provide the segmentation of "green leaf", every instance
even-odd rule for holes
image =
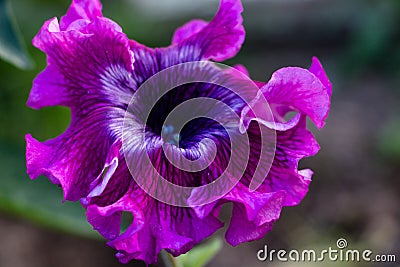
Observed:
[[[205,244],[197,246],[187,253],[176,258],[175,259],[177,267],[202,267],[206,266],[206,264],[210,262],[213,257],[221,250],[222,246],[222,240],[218,238],[212,240]]]
[[[33,63],[26,51],[26,48],[22,40],[21,35],[12,12],[10,3],[5,0],[0,0],[0,58],[2,58],[6,61],[22,69],[29,69],[33,67]]]
[[[26,170],[24,153],[19,149],[4,143],[0,143],[0,168],[2,171],[0,182],[0,211],[9,213],[32,221],[40,225],[65,232],[87,237],[98,238],[99,236],[92,228],[86,220],[85,212],[79,203],[66,202],[62,203],[63,196],[61,190],[55,185],[50,183],[48,179],[44,177],[39,177],[36,181],[31,181],[25,172]]]

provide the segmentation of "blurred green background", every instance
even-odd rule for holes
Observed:
[[[400,1],[394,0],[336,0],[244,0],[244,23],[247,33],[246,41],[239,55],[225,63],[246,65],[254,79],[267,81],[274,70],[286,66],[308,67],[314,54],[321,60],[333,84],[332,108],[325,128],[320,131],[312,128],[322,148],[316,157],[301,161],[301,167],[311,167],[315,172],[309,193],[298,207],[285,208],[274,228],[264,239],[233,248],[225,243],[221,251],[207,266],[320,266],[306,263],[257,262],[256,254],[266,243],[270,249],[302,249],[335,247],[337,238],[346,238],[351,248],[369,248],[375,253],[396,254],[399,263],[400,256]],[[62,192],[42,177],[35,181],[30,181],[25,172],[24,135],[30,133],[41,141],[57,136],[64,131],[69,123],[69,110],[59,107],[45,108],[39,111],[31,110],[25,105],[33,79],[46,65],[45,55],[31,45],[31,40],[47,18],[64,15],[71,1],[65,0],[25,0],[9,1],[13,14],[11,23],[17,23],[21,34],[13,36],[8,25],[5,1],[0,0],[0,51],[1,56],[15,65],[0,59],[0,267],[103,266],[121,266],[114,257],[114,253],[86,222],[84,211],[77,203],[61,203]],[[120,24],[129,37],[150,46],[167,46],[175,28],[192,18],[211,19],[218,6],[218,0],[103,0],[103,13]],[[327,263],[323,266],[365,266],[365,263]],[[19,39],[22,44],[7,50],[7,39],[16,45]],[[400,266],[395,263],[379,263],[375,266]],[[223,209],[223,216],[226,220],[230,209]],[[144,266],[139,262],[131,262],[128,266]],[[28,55],[21,54],[26,46]],[[223,230],[216,235],[223,235]]]

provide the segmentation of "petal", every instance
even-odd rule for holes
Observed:
[[[329,96],[331,96],[332,92],[332,85],[323,68],[321,63],[320,62],[317,57],[313,57],[312,60],[312,64],[309,69],[309,71],[315,75],[321,82],[324,85]]]
[[[182,49],[188,50],[188,47],[194,47],[190,50],[196,51],[200,49],[201,59],[211,59],[217,61],[223,61],[236,55],[240,49],[244,41],[245,33],[242,23],[242,19],[241,15],[243,8],[240,0],[221,0],[219,9],[212,21],[205,26],[204,23],[198,21],[189,23],[178,30],[177,35],[179,37],[174,37],[174,41],[182,40],[179,44]]]
[[[203,219],[197,218],[193,210],[189,208],[185,208],[173,207],[156,201],[148,196],[142,190],[133,190],[128,193],[118,201],[110,206],[102,207],[93,205],[88,207],[88,220],[97,230],[111,240],[108,244],[119,251],[117,255],[121,262],[127,262],[133,258],[143,260],[147,263],[155,263],[159,252],[164,249],[176,256],[186,252],[199,242],[213,233],[224,225],[213,214]],[[131,212],[133,216],[133,221],[126,231],[117,237],[111,238],[119,231],[120,215],[122,211]],[[109,222],[110,218],[114,222]],[[118,215],[119,218],[113,216]]]
[[[298,124],[290,130],[277,132],[277,142],[275,156],[271,169],[264,183],[260,188],[260,191],[267,192],[272,192],[281,190],[286,191],[285,206],[291,206],[298,205],[307,193],[313,172],[310,170],[298,170],[298,163],[302,158],[312,156],[318,152],[320,148],[311,132],[306,129],[306,119],[304,115]]]
[[[192,20],[176,30],[173,39],[173,45],[165,48],[159,48],[151,49],[135,41],[130,40],[130,48],[136,60],[134,64],[135,70],[132,77],[137,88],[146,80],[158,72],[164,69],[181,63],[211,59],[221,61],[234,56],[239,50],[244,40],[245,33],[242,24],[242,20],[241,13],[243,9],[240,0],[222,0],[218,11],[213,20],[208,23],[201,20]]]
[[[192,36],[196,34],[208,25],[208,22],[199,19],[195,19],[178,28],[175,32],[172,39],[172,44],[178,44],[182,42]]]
[[[94,111],[88,116],[80,116],[74,112],[72,114],[72,120],[70,125],[66,132],[54,139],[41,143],[36,140],[29,135],[26,136],[27,147],[26,148],[27,170],[30,177],[34,179],[41,175],[46,175],[52,182],[61,186],[64,192],[64,199],[74,201],[86,196],[91,189],[91,183],[101,174],[111,147],[115,140],[110,134],[109,125],[109,121],[115,121],[112,111],[102,108]],[[115,116],[122,116],[123,113]]]
[[[226,167],[227,161],[229,158],[229,144],[226,139],[221,137],[215,144],[216,148],[212,149],[212,143],[208,141],[192,147],[185,149],[178,148],[173,145],[165,144],[163,151],[162,141],[152,140],[148,140],[132,145],[130,149],[125,150],[126,158],[130,171],[134,176],[135,181],[149,194],[160,201],[174,205],[189,206],[188,200],[190,196],[192,187],[203,186],[210,183],[221,175]],[[210,194],[215,194],[207,197],[211,198],[215,195],[220,194],[216,191],[210,192],[206,191]],[[212,187],[216,190],[225,188],[216,187]],[[218,151],[214,158],[214,151]],[[217,184],[223,186],[219,183]]]
[[[129,189],[129,187],[134,181],[127,167],[123,154],[119,154],[119,158],[114,157],[111,162],[111,164],[106,163],[102,171],[95,181],[92,182],[90,186],[90,191],[89,195],[81,199],[81,203],[86,207],[94,204],[100,206],[106,206],[119,200],[123,196],[124,196]],[[110,149],[109,158],[113,153],[113,149]],[[108,164],[109,166],[107,169]]]
[[[87,206],[87,214],[88,221],[93,227],[96,230],[108,240],[113,240],[119,237],[121,231],[121,227],[122,211],[131,212],[133,216],[133,220],[129,227],[126,231],[137,231],[144,227],[144,221],[143,214],[140,210],[135,201],[134,202],[131,198],[132,191],[128,190],[120,199],[106,206],[91,205]],[[146,206],[147,200],[144,198],[142,193],[135,198],[139,201],[137,202],[141,201],[143,206]]]
[[[46,22],[39,33],[34,39],[33,44],[48,54],[48,67],[36,78],[28,101],[28,105],[35,108],[40,108],[45,106],[62,104],[71,107],[77,106],[82,107],[96,99],[100,102],[105,101],[116,103],[126,100],[133,92],[130,74],[133,67],[133,61],[132,52],[129,47],[129,41],[125,35],[115,30],[112,22],[102,18],[99,18],[89,24],[81,31],[60,31],[56,19]]]
[[[256,226],[253,222],[246,219],[244,207],[238,205],[234,205],[230,225],[225,235],[226,240],[230,245],[235,246],[245,242],[248,242],[260,239],[265,236],[268,232],[272,230],[273,222],[267,223],[260,226]]]
[[[275,105],[279,106],[281,105],[306,114],[315,123],[318,128],[322,128],[325,120],[328,114],[330,103],[329,96],[325,87],[318,78],[309,71],[301,68],[293,67],[289,67],[278,70],[273,74],[271,79],[261,90],[269,104],[273,107]]]
[[[311,181],[312,171],[308,169],[297,171],[281,168],[277,167],[273,165],[265,183],[261,186],[258,191],[263,192],[269,192],[284,191],[286,194],[285,200],[283,206],[294,206],[298,205],[305,196],[308,191],[308,188]]]
[[[298,124],[289,130],[276,132],[276,145],[274,156],[267,153],[264,159],[260,159],[261,151],[261,141],[260,143],[261,130],[264,125],[259,123],[258,128],[255,122],[252,122],[248,130],[251,144],[250,159],[244,176],[241,181],[243,184],[248,185],[251,190],[257,189],[260,192],[268,193],[282,190],[286,192],[285,205],[297,205],[305,195],[308,190],[308,187],[311,180],[311,173],[307,172],[298,171],[298,163],[302,158],[312,156],[318,152],[320,148],[313,135],[306,129],[306,118],[303,114]],[[265,169],[271,158],[273,159],[271,169]],[[268,143],[264,143],[263,146],[268,146]],[[261,172],[254,173],[256,170]]]
[[[111,147],[104,166],[103,169],[98,177],[90,184],[91,190],[87,197],[90,198],[98,196],[100,196],[104,191],[111,178],[114,174],[118,166],[121,146],[121,142],[116,142],[118,143],[114,143]]]
[[[253,191],[256,190],[264,181],[270,169],[275,157],[276,146],[277,140],[277,135],[275,131],[265,126],[254,121],[252,121],[248,127],[247,132],[249,137],[250,149],[250,155],[247,164],[245,172],[241,180],[241,182],[248,186],[252,192]]]
[[[121,134],[121,125],[127,104],[134,90],[131,81],[131,74],[133,59],[128,40],[125,35],[116,29],[115,23],[101,17],[91,18],[92,20],[78,30],[61,31],[56,19],[47,21],[32,43],[48,54],[48,67],[35,79],[28,102],[29,106],[37,108],[53,105],[64,105],[70,107],[72,116],[71,124],[65,133],[55,139],[40,143],[27,135],[27,162],[28,172],[32,179],[43,173],[53,182],[60,185],[63,189],[65,200],[77,200],[88,195],[92,190],[92,198],[107,189],[108,180],[112,177],[112,172],[118,165],[115,157],[110,161],[106,158],[116,152],[111,147]],[[103,170],[108,164],[111,168],[102,180]]]
[[[73,1],[65,16],[61,17],[60,27],[63,31],[68,29],[70,26],[72,24],[79,20],[93,21],[98,17],[102,17],[102,12],[101,14],[102,6],[99,0],[74,0]]]
[[[245,131],[249,126],[251,121],[257,121],[269,128],[280,131],[284,131],[293,128],[300,120],[302,114],[309,116],[312,121],[316,124],[318,128],[322,128],[328,115],[330,104],[330,99],[331,87],[329,81],[324,73],[321,65],[317,59],[313,57],[313,63],[310,70],[294,67],[283,68],[275,72],[268,83],[263,86],[261,83],[257,83],[261,88],[256,97],[242,110],[241,119],[241,131]],[[291,111],[299,112],[286,122],[285,116]]]
[[[280,212],[283,206],[288,206],[297,205],[304,197],[307,192],[312,174],[312,170],[297,170],[299,160],[304,157],[314,155],[320,149],[311,133],[306,128],[306,119],[303,115],[298,124],[286,131],[277,131],[277,151],[270,172],[265,172],[266,176],[264,181],[257,191],[250,191],[248,187],[249,181],[253,177],[254,169],[260,160],[260,151],[259,140],[261,123],[257,128],[255,121],[251,124],[248,130],[251,144],[251,157],[244,176],[238,185],[221,199],[218,203],[212,203],[194,208],[198,217],[203,217],[208,215],[214,210],[224,203],[229,202],[234,202],[232,217],[230,225],[226,233],[226,239],[231,245],[235,246],[241,243],[250,241],[262,238],[266,233],[272,229],[273,222],[279,218]]]
[[[251,192],[243,184],[239,184],[236,188],[226,195],[223,199],[234,202],[232,216],[229,227],[226,233],[226,239],[231,245],[235,246],[241,243],[251,241],[262,238],[272,227],[272,223],[279,218],[285,197],[285,193],[283,191],[279,191],[268,193],[260,193],[255,191]]]
[[[299,160],[305,157],[313,156],[319,151],[320,147],[312,133],[307,129],[306,121],[306,117],[302,116],[297,125],[294,127],[286,131],[277,131],[277,138],[275,154],[275,160],[274,165],[285,166],[288,168],[294,169],[297,168]]]
[[[68,92],[63,85],[67,84],[65,77],[61,74],[57,68],[49,65],[35,78],[27,103],[28,106],[35,109],[39,109],[48,106],[55,106],[59,105],[66,106],[70,105],[70,101]]]
[[[158,59],[161,55],[156,54],[156,51],[141,44],[135,41],[130,40],[129,45],[130,43],[130,48],[133,54],[134,58],[132,78],[135,88],[137,88],[141,85],[148,79],[155,74],[160,71]]]

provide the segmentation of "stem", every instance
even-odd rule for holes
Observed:
[[[164,250],[163,250],[159,253],[161,253],[161,257],[164,263],[164,266],[167,267],[182,267],[176,261],[174,257]]]

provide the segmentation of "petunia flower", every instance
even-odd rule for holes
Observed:
[[[102,16],[99,0],[74,0],[66,15],[58,22],[57,17],[47,21],[33,40],[34,45],[47,54],[47,67],[35,78],[27,105],[36,109],[48,106],[65,106],[71,109],[71,122],[67,130],[56,138],[41,143],[28,134],[26,151],[27,171],[32,180],[44,174],[54,183],[62,187],[65,200],[80,201],[87,210],[87,217],[92,226],[108,240],[108,245],[118,250],[117,257],[124,264],[135,258],[150,263],[156,262],[158,253],[164,249],[175,256],[185,253],[224,225],[218,218],[222,204],[233,203],[232,215],[226,235],[227,242],[234,246],[263,237],[279,217],[283,207],[299,204],[306,194],[313,173],[310,169],[298,170],[298,160],[317,154],[320,146],[306,127],[307,116],[319,128],[323,128],[330,106],[331,85],[318,59],[314,58],[310,70],[291,66],[276,71],[268,83],[251,81],[244,66],[236,66],[236,70],[224,69],[213,63],[223,61],[236,55],[244,42],[245,33],[242,23],[242,6],[240,0],[221,0],[219,9],[212,21],[192,20],[175,31],[170,47],[152,49],[128,38],[116,23]],[[220,102],[206,111],[220,119],[218,123],[210,118],[196,118],[178,131],[175,124],[165,124],[169,113],[191,99],[203,99],[205,105],[193,105],[194,113],[202,111],[198,107],[208,107],[206,98]],[[234,153],[231,141],[238,140],[245,135],[248,141],[248,157],[242,173],[235,173],[237,163],[230,168],[229,161]],[[171,68],[177,70],[156,80],[165,83],[185,81],[190,76],[207,80],[180,84],[157,100],[153,98],[162,92],[158,85],[146,85],[155,75]],[[183,197],[186,205],[176,205],[174,194],[155,182],[157,174],[173,185],[195,188]],[[227,184],[218,189],[222,193],[215,198],[206,197],[196,188],[215,183],[224,172]],[[197,171],[183,170],[169,161],[171,157],[204,163],[206,167]],[[123,213],[131,213],[133,220],[125,231],[121,231],[121,220]],[[264,151],[262,137],[265,132],[270,134],[266,142],[274,145],[266,157],[262,156]],[[152,169],[144,164],[146,155],[152,164]],[[297,114],[289,120],[284,120],[291,111]],[[155,100],[153,110],[147,105]],[[237,150],[242,151],[242,143]]]

